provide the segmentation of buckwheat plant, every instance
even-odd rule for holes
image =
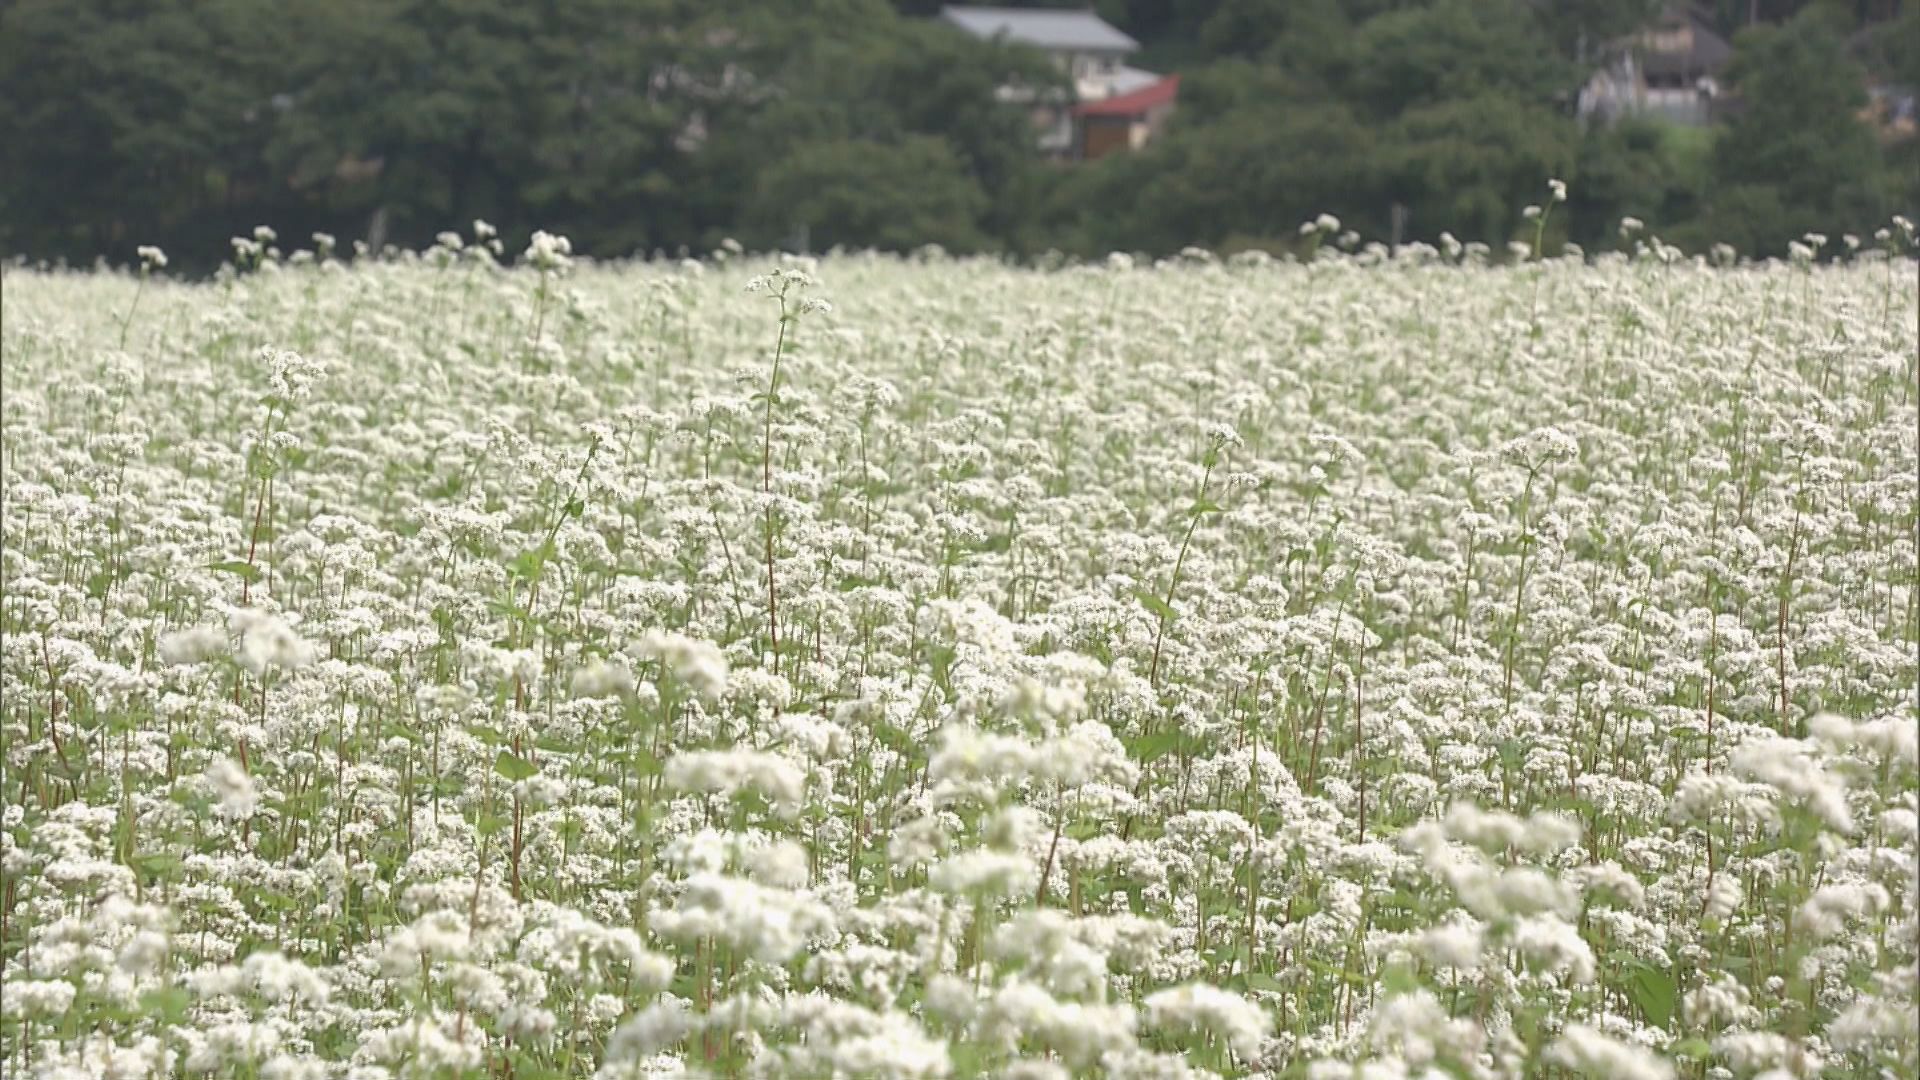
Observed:
[[[420,254],[328,243],[282,260],[262,233],[210,285],[9,266],[0,285],[0,1072],[23,1077],[1213,1077],[1888,1077],[1918,1072],[1920,757],[1916,317],[1910,225],[1788,263],[1688,256],[1627,220],[1630,254],[1547,254],[1543,210],[1518,261],[1471,243],[1363,245],[1328,216],[1303,230],[1310,261],[1201,252],[1032,268],[939,254],[590,262],[550,235],[514,261],[484,221]]]

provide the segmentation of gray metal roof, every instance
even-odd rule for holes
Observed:
[[[1138,50],[1138,42],[1100,18],[1091,10],[1054,10],[945,5],[940,18],[980,38],[992,38],[1003,35],[1008,41],[1056,51],[1103,52],[1123,53]]]

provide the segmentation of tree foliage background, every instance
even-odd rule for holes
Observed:
[[[1172,128],[1143,152],[1069,166],[1038,158],[1025,114],[994,99],[1006,82],[1059,89],[1060,77],[1030,51],[975,40],[930,19],[938,2],[907,0],[10,0],[0,18],[0,252],[35,258],[127,260],[136,244],[158,243],[189,267],[219,261],[226,237],[266,222],[292,238],[320,229],[350,239],[418,245],[484,217],[516,243],[537,227],[567,233],[590,254],[709,249],[730,236],[750,247],[833,245],[1068,252],[1287,245],[1297,222],[1330,211],[1368,236],[1388,236],[1397,204],[1409,239],[1507,240],[1550,175],[1569,180],[1575,199],[1554,221],[1558,238],[1604,247],[1626,213],[1688,246],[1725,240],[1753,253],[1776,251],[1803,231],[1865,231],[1920,203],[1920,150],[1912,139],[1884,141],[1860,119],[1869,72],[1884,82],[1920,86],[1920,13],[1892,0],[1724,0],[1708,6],[1737,44],[1728,78],[1741,103],[1732,120],[1707,131],[1638,122],[1583,128],[1571,107],[1603,44],[1645,22],[1656,0],[1098,0],[1097,10],[1146,46],[1134,63],[1185,77]]]

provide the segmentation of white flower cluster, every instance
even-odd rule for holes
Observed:
[[[140,248],[141,273],[7,270],[0,559],[0,1060],[21,1077],[870,1076],[1435,1078],[1913,1075],[1920,1070],[1920,738],[1916,738],[1916,300],[1903,281],[1913,229],[1896,221],[1873,243],[1808,234],[1787,263],[1690,256],[1623,219],[1632,252],[1587,259],[1537,250],[1568,189],[1550,181],[1519,267],[1483,243],[1367,245],[1331,214],[1301,225],[1303,260],[1200,251],[1033,269],[939,253],[597,261],[540,232],[516,261],[485,221],[415,254],[332,240],[282,259],[270,229],[235,239],[236,265],[207,285],[147,279],[166,256]]]

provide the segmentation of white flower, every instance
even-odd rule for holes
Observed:
[[[284,1040],[281,1030],[272,1024],[237,1020],[217,1023],[204,1028],[190,1029],[185,1033],[191,1047],[184,1064],[188,1072],[212,1072],[225,1069],[236,1071],[251,1070],[279,1052]]]
[[[1877,883],[1836,883],[1823,886],[1814,892],[1794,914],[1794,926],[1818,941],[1836,936],[1844,932],[1849,919],[1880,913],[1890,905],[1891,899],[1886,889]]]
[[[1445,1007],[1428,990],[1420,989],[1412,992],[1385,997],[1377,1005],[1367,1025],[1366,1044],[1377,1054],[1395,1056],[1416,1067],[1426,1067],[1441,1058],[1463,1063],[1477,1057],[1485,1033],[1469,1019],[1451,1019]]]
[[[928,882],[935,890],[956,895],[977,895],[1006,896],[1024,894],[1037,885],[1036,873],[1031,861],[1024,856],[987,849],[978,849],[957,854],[933,865],[928,872]]]
[[[1039,986],[1016,979],[1001,987],[986,1004],[984,1021],[993,1029],[1024,1038],[1047,1049],[1074,1066],[1086,1067],[1107,1053],[1132,1045],[1136,1020],[1131,1007],[1059,1001]]]
[[[163,635],[157,643],[157,650],[162,660],[169,665],[182,666],[202,663],[226,654],[229,644],[227,633],[216,626],[197,626]]]
[[[451,1015],[443,1020],[436,1016],[416,1016],[391,1026],[360,1033],[358,1055],[371,1061],[391,1064],[414,1063],[409,1075],[457,1074],[479,1068],[483,1060],[483,1051],[477,1040],[473,1025],[457,1025]],[[457,1040],[451,1032],[464,1027],[465,1037]]]
[[[540,231],[535,231],[523,256],[528,263],[543,272],[564,270],[571,265],[572,247],[569,238]]]
[[[805,799],[805,772],[786,758],[772,753],[736,748],[728,751],[700,751],[677,754],[666,762],[664,782],[671,788],[694,793],[725,795],[730,798],[749,789],[762,795],[784,815],[795,814]]]
[[[315,384],[326,372],[325,362],[306,357],[295,351],[264,345],[259,352],[261,360],[268,368],[268,384],[272,395],[280,401],[289,404],[307,400],[311,395]]]
[[[833,916],[817,901],[782,889],[770,888],[748,880],[700,872],[688,878],[673,909],[654,912],[650,921],[655,931],[665,938],[690,944],[708,937],[772,964],[784,963],[806,946],[807,942],[831,931]]]
[[[809,857],[805,848],[793,841],[781,840],[757,849],[748,856],[750,873],[757,882],[779,888],[799,888],[805,886],[810,876]]]
[[[1418,940],[1419,951],[1428,961],[1438,967],[1447,967],[1469,972],[1479,966],[1483,944],[1483,931],[1477,924],[1465,923],[1431,928],[1422,932]]]
[[[1708,897],[1704,907],[1704,915],[1723,921],[1730,917],[1740,906],[1744,899],[1744,889],[1737,877],[1730,874],[1720,874],[1715,877],[1709,890]]]
[[[651,1056],[676,1044],[698,1028],[698,1020],[690,1013],[686,1003],[676,998],[656,1002],[642,1009],[620,1024],[608,1041],[603,1070],[617,1066],[636,1066]]]
[[[1153,993],[1145,1001],[1148,1023],[1153,1027],[1180,1030],[1203,1030],[1223,1041],[1244,1061],[1256,1061],[1260,1056],[1261,1047],[1271,1027],[1271,1018],[1259,1007],[1234,994],[1203,983],[1195,983]]]
[[[62,980],[36,980],[16,978],[9,978],[6,995],[0,995],[0,1014],[15,1019],[34,1018],[55,1019],[66,1013],[75,999],[77,989],[72,983]]]
[[[204,776],[218,801],[214,812],[224,818],[237,821],[252,817],[258,811],[258,795],[250,776],[239,764],[230,758],[222,757],[214,760],[207,768]]]
[[[1551,914],[1517,919],[1506,936],[1506,941],[1532,968],[1556,974],[1575,984],[1585,984],[1593,981],[1596,971],[1596,962],[1591,949],[1574,926]]]
[[[238,609],[231,616],[232,630],[239,635],[238,662],[256,677],[263,677],[270,671],[285,672],[299,669],[313,663],[316,651],[280,617],[257,609]]]
[[[1672,1065],[1648,1050],[1617,1040],[1586,1024],[1574,1023],[1568,1025],[1543,1055],[1547,1062],[1583,1075],[1611,1080],[1672,1080],[1674,1073]]]
[[[719,648],[708,641],[693,638],[667,631],[649,630],[627,648],[629,653],[637,658],[657,660],[664,664],[674,677],[708,699],[717,699],[725,693],[728,679],[728,665]]]
[[[1743,743],[1730,755],[1729,768],[1734,774],[1772,786],[1786,799],[1799,803],[1829,828],[1838,833],[1847,834],[1853,831],[1852,813],[1847,801],[1844,782],[1814,759],[1809,746],[1797,740],[1762,738]]]
[[[623,664],[615,662],[596,661],[575,671],[571,680],[571,691],[574,697],[594,699],[631,696],[636,685],[631,671]]]

